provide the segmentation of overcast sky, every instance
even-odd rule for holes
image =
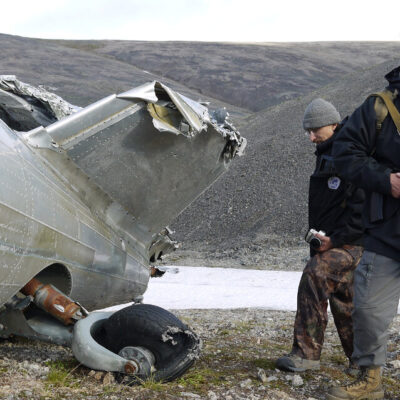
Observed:
[[[246,0],[87,0],[8,0],[1,3],[1,13],[0,32],[28,37],[74,39],[172,40],[266,42],[276,41],[379,40],[396,41],[400,40],[400,0],[387,0],[381,3],[374,0]]]

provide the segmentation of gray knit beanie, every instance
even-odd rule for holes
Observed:
[[[319,128],[325,126],[341,122],[341,118],[339,113],[336,109],[330,102],[326,101],[321,98],[317,98],[312,101],[307,107],[304,114],[303,121],[303,127],[305,130],[315,128]]]

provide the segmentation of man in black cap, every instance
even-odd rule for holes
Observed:
[[[299,372],[319,368],[320,358],[328,316],[327,307],[329,302],[340,339],[346,355],[350,359],[353,349],[352,311],[353,285],[353,273],[362,255],[361,243],[363,230],[361,216],[364,198],[364,192],[345,181],[335,170],[331,153],[333,144],[341,127],[339,113],[332,104],[319,98],[312,101],[305,110],[303,126],[312,142],[316,144],[316,168],[310,178],[309,195],[309,229],[323,231],[327,234],[314,233],[315,239],[310,243],[311,257],[303,272],[298,290],[297,311],[294,327],[294,339],[292,349],[289,354],[278,359],[276,364],[278,368],[294,372]]]
[[[342,175],[366,190],[366,206],[363,213],[365,228],[365,252],[355,274],[354,286],[355,291],[353,319],[354,323],[354,347],[353,360],[360,368],[360,375],[356,382],[346,386],[332,388],[326,398],[332,400],[355,399],[381,399],[385,397],[381,382],[381,369],[386,361],[386,352],[389,326],[397,312],[400,293],[400,114],[400,65],[385,76],[389,83],[383,95],[369,97],[351,116],[334,144],[335,165]],[[383,101],[386,106],[386,113],[380,117]]]

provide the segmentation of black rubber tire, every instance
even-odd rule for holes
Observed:
[[[112,314],[110,318],[105,320],[95,339],[108,349],[116,353],[126,346],[141,346],[151,351],[154,355],[156,372],[152,375],[152,379],[163,382],[171,381],[182,375],[194,362],[198,358],[201,347],[201,341],[195,333],[170,312],[157,306],[146,304],[135,304]]]

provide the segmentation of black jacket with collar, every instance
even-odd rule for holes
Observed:
[[[339,125],[336,129],[333,135],[327,140],[322,143],[317,145],[315,154],[317,156],[315,169],[310,178],[309,193],[309,229],[323,230],[330,238],[334,247],[340,247],[345,244],[362,244],[363,227],[362,222],[362,215],[363,205],[365,198],[364,191],[356,187],[341,177],[334,166],[332,154],[332,147],[337,137],[342,125]],[[316,254],[311,249],[311,255]]]
[[[381,132],[377,135],[376,128],[376,115],[374,109],[375,98],[369,98],[353,113],[341,131],[333,147],[333,154],[335,158],[335,165],[341,175],[350,181],[366,190],[367,201],[363,214],[366,231],[365,238],[365,249],[391,258],[400,261],[400,199],[394,198],[391,194],[390,173],[400,171],[400,136],[389,114],[383,122]],[[400,67],[398,67],[385,76],[389,83],[388,89],[392,91],[396,89],[400,91]],[[399,95],[394,102],[395,106],[400,110],[400,100]]]

